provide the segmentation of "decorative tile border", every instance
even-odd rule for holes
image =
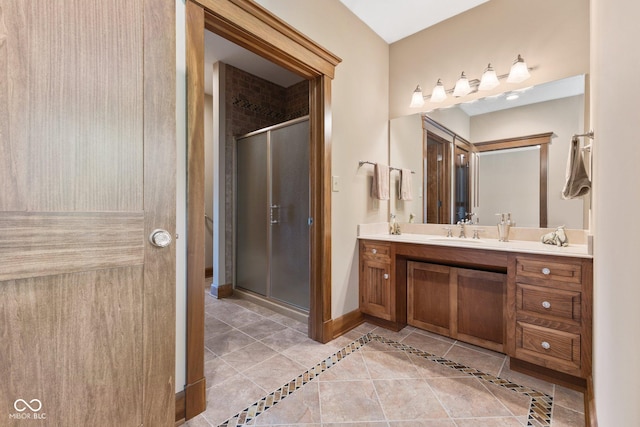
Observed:
[[[281,387],[224,422],[218,427],[236,427],[243,426],[321,374],[335,365],[349,355],[363,347],[371,341],[376,341],[389,345],[398,350],[421,357],[459,371],[487,382],[500,386],[517,393],[523,394],[531,398],[527,426],[540,427],[546,427],[551,426],[551,421],[553,398],[547,394],[539,392],[529,387],[519,385],[512,382],[441,357],[371,333],[367,333],[360,338],[354,341]]]

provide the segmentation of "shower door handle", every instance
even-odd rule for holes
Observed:
[[[280,221],[280,206],[278,205],[271,205],[270,208],[270,223],[271,225],[278,224]]]

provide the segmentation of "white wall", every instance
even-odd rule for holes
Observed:
[[[388,86],[389,82],[388,63],[389,46],[336,0],[257,0],[260,4],[342,59],[336,70],[336,75],[332,85],[332,175],[339,176],[340,191],[332,194],[332,317],[337,317],[358,308],[358,266],[356,233],[357,223],[388,221],[388,202],[374,203],[369,196],[371,181],[372,167],[366,165],[359,169],[358,160],[366,160],[388,163]]]
[[[589,6],[587,0],[541,0],[531,1],[493,0],[392,44],[390,48],[390,117],[396,117],[413,113],[418,110],[408,108],[416,84],[420,84],[425,94],[429,94],[440,77],[447,89],[452,87],[463,70],[469,78],[479,78],[489,61],[499,75],[507,73],[514,59],[521,53],[529,67],[536,67],[530,79],[519,84],[508,84],[504,82],[492,91],[465,96],[467,100],[512,89],[589,72]],[[459,102],[451,96],[438,107]],[[421,111],[429,111],[435,105],[427,102]]]
[[[412,176],[412,190],[413,200],[409,201],[398,200],[397,192],[399,188],[400,173],[396,171],[390,172],[390,212],[396,214],[398,222],[409,222],[410,213],[414,214],[416,223],[423,222],[423,184],[422,180],[423,174],[423,135],[422,116],[417,114],[397,118],[390,121],[389,152],[391,166],[398,168],[406,168],[415,172]]]
[[[594,252],[595,273],[594,312],[594,376],[596,404],[599,426],[636,426],[640,419],[640,365],[638,361],[640,346],[638,331],[640,324],[640,283],[637,264],[640,251],[640,223],[636,218],[640,208],[638,153],[638,101],[640,97],[640,87],[637,83],[637,68],[640,61],[637,45],[639,35],[637,19],[640,15],[640,2],[633,0],[591,0],[592,16],[591,39],[591,89],[592,123],[595,134],[594,147],[594,226],[595,231]]]

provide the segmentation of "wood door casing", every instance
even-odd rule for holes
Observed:
[[[15,401],[39,399],[42,406],[38,412],[51,425],[171,425],[174,417],[175,327],[175,246],[160,250],[150,245],[145,237],[156,227],[175,233],[175,5],[144,0],[122,3],[92,1],[38,2],[0,1],[0,258],[4,262],[0,278],[0,378],[0,419],[12,425],[20,421],[11,417]]]

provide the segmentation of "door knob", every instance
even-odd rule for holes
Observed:
[[[149,237],[150,243],[157,247],[163,248],[168,246],[172,243],[172,239],[171,235],[167,230],[157,229],[152,231]]]

